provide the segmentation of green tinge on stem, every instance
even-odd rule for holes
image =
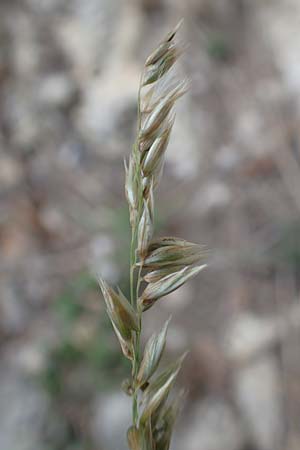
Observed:
[[[131,394],[133,395],[132,410],[133,426],[128,429],[128,444],[132,450],[143,450],[156,448],[160,450],[169,448],[171,428],[167,434],[161,436],[161,430],[150,428],[155,426],[154,416],[161,417],[160,413],[181,365],[182,359],[153,380],[152,376],[156,370],[164,349],[166,336],[167,324],[146,351],[143,358],[141,347],[142,311],[146,309],[142,301],[154,300],[176,288],[184,281],[192,277],[196,268],[182,268],[199,260],[199,248],[190,243],[178,246],[174,242],[174,238],[151,243],[158,248],[149,252],[149,246],[152,235],[153,215],[153,190],[157,185],[163,167],[164,155],[173,123],[173,107],[177,99],[185,93],[187,88],[186,81],[176,82],[175,86],[171,81],[169,85],[162,79],[173,66],[182,50],[173,40],[179,28],[180,22],[164,39],[159,46],[148,58],[142,72],[139,86],[137,112],[137,137],[130,156],[125,185],[130,212],[131,233],[130,262],[130,301],[135,314],[136,324],[131,333],[132,351],[132,380],[130,380]],[[141,296],[142,269],[152,269],[152,278]],[[143,392],[142,411],[139,411],[139,389]],[[164,422],[168,425],[167,414]],[[166,271],[171,266],[171,272]]]
[[[136,254],[138,234],[138,226],[140,219],[143,204],[142,181],[139,174],[140,170],[137,174],[137,183],[139,195],[138,196],[137,219],[132,229],[132,233],[130,253],[130,294],[132,306],[136,309],[138,316],[139,330],[135,332],[134,341],[134,353],[132,363],[132,375],[134,388],[132,408],[132,414],[133,424],[137,425],[139,416],[138,405],[138,391],[135,381],[136,380],[139,368],[140,352],[140,341],[141,319],[141,310],[139,310],[137,301],[139,296],[139,292],[141,280],[141,275],[142,267],[140,266],[136,280],[135,281],[136,258]],[[137,143],[133,147],[133,152],[137,161],[141,160],[140,159]],[[138,107],[139,123],[140,121],[140,99],[138,102]]]
[[[133,406],[133,412],[132,410],[133,418],[133,425],[137,425],[139,413],[138,410],[138,387],[136,382],[139,369],[140,361],[140,342],[142,322],[142,310],[138,306],[137,299],[138,301],[141,280],[142,280],[141,274],[142,270],[142,266],[140,266],[137,278],[135,303],[136,305],[138,317],[139,329],[135,335],[135,343],[134,347],[135,349],[133,361],[133,377],[134,383]]]
[[[135,260],[135,256],[134,237],[134,231],[132,231],[131,245],[130,252],[130,300],[133,307],[134,305],[134,274]]]

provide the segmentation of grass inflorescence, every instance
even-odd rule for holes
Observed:
[[[174,106],[177,100],[187,92],[188,82],[177,77],[175,65],[184,48],[175,41],[180,22],[162,41],[146,61],[142,72],[138,94],[138,122],[136,139],[128,161],[125,161],[125,192],[129,207],[131,231],[130,270],[130,300],[118,289],[113,289],[100,276],[100,285],[105,301],[108,314],[124,355],[132,364],[131,378],[123,383],[123,388],[132,398],[132,424],[127,433],[128,444],[131,450],[169,450],[173,427],[181,401],[179,397],[169,401],[169,394],[174,384],[185,355],[156,375],[165,347],[169,320],[165,323],[160,331],[152,335],[142,351],[141,344],[142,320],[143,313],[163,297],[181,286],[200,272],[206,265],[195,265],[206,255],[201,246],[176,237],[153,238],[154,208],[154,192],[160,180],[163,170],[165,155],[175,118]]]

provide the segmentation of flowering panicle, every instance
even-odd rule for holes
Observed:
[[[207,255],[202,246],[174,237],[165,237],[153,239],[154,223],[154,191],[160,180],[163,169],[165,156],[175,118],[174,106],[176,102],[187,90],[187,81],[177,79],[174,75],[174,65],[184,49],[174,41],[181,22],[162,41],[146,61],[141,79],[138,96],[138,127],[136,140],[128,162],[125,162],[125,191],[129,209],[132,233],[130,263],[130,301],[120,290],[115,291],[100,278],[100,284],[105,301],[107,310],[124,355],[132,361],[132,379],[123,383],[124,390],[133,397],[133,424],[129,429],[127,434],[128,444],[131,450],[169,450],[173,426],[181,403],[181,396],[169,402],[169,394],[174,384],[185,355],[155,376],[165,348],[169,319],[158,334],[153,334],[146,344],[142,354],[140,346],[142,313],[152,307],[157,301],[181,286],[205,268],[205,264],[195,265]]]

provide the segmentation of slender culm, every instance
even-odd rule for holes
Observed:
[[[176,101],[187,91],[187,82],[178,78],[175,64],[182,52],[182,47],[175,40],[181,21],[162,41],[147,59],[142,72],[138,94],[138,116],[137,135],[129,160],[125,162],[125,192],[129,207],[131,231],[130,264],[130,296],[129,300],[119,289],[115,290],[99,277],[100,285],[105,302],[108,314],[124,355],[132,364],[131,379],[123,382],[123,387],[127,394],[132,396],[132,425],[128,430],[127,437],[129,448],[133,450],[169,450],[172,432],[181,401],[179,396],[170,402],[169,394],[174,384],[185,355],[156,375],[165,348],[169,319],[160,330],[152,335],[142,351],[141,346],[142,318],[144,312],[149,309],[160,299],[181,286],[200,272],[206,265],[195,265],[206,256],[201,246],[175,237],[153,238],[154,206],[154,192],[160,180],[163,170],[165,155],[175,118],[174,108]]]

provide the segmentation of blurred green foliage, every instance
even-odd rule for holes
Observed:
[[[219,32],[209,33],[208,37],[206,49],[208,54],[211,58],[221,62],[227,62],[231,58],[232,54],[232,50],[225,35]]]
[[[81,273],[67,286],[54,302],[54,312],[58,317],[61,326],[59,343],[49,351],[46,368],[41,375],[42,384],[52,400],[52,415],[59,419],[60,425],[64,430],[49,450],[90,450],[88,431],[80,425],[88,415],[91,402],[97,393],[113,388],[121,383],[122,379],[128,374],[129,366],[126,360],[122,356],[116,339],[102,304],[98,285],[94,278],[87,273]],[[84,330],[81,332],[76,334],[76,330]]]
[[[294,221],[283,225],[279,231],[280,235],[278,240],[278,244],[274,248],[272,254],[275,260],[275,261],[279,261],[284,264],[289,268],[296,271],[298,273],[300,273],[300,221]]]
[[[62,431],[54,433],[57,438],[55,442],[51,433],[49,450],[93,450],[90,441],[88,427],[82,426],[90,416],[90,409],[95,396],[100,393],[119,386],[124,378],[130,373],[130,364],[123,356],[109,320],[107,316],[97,280],[86,271],[78,274],[67,285],[53,302],[53,310],[60,327],[58,334],[57,344],[48,351],[46,367],[40,377],[40,381],[51,399],[52,407],[52,415]],[[129,215],[127,205],[110,210],[108,215],[109,219],[110,236],[115,244],[114,254],[110,256],[112,260],[117,262],[122,276],[118,283],[124,293],[128,295],[128,286],[130,236]],[[160,230],[165,222],[160,214],[156,218],[156,228]]]

